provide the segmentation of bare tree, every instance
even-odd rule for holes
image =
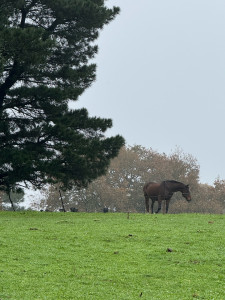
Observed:
[[[225,201],[225,180],[218,179],[214,182],[214,186],[199,184],[199,172],[200,168],[196,159],[191,154],[186,154],[178,148],[169,155],[159,153],[151,149],[147,149],[141,146],[134,146],[132,147],[123,147],[117,157],[111,161],[107,174],[98,178],[91,183],[87,188],[79,189],[75,187],[70,191],[65,192],[63,195],[67,210],[72,206],[78,207],[80,211],[101,211],[106,206],[110,211],[137,212],[144,212],[144,200],[142,188],[145,182],[152,181],[159,182],[163,180],[170,179],[176,180],[190,185],[192,197],[191,203],[187,203],[182,197],[180,193],[176,193],[171,200],[170,209],[171,213],[197,212],[204,213],[220,213],[224,211]],[[52,203],[49,196],[48,204]],[[58,201],[58,207],[61,202]]]

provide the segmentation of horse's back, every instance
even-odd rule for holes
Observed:
[[[143,188],[144,194],[147,194],[149,197],[154,196],[158,196],[159,192],[160,184],[155,182],[149,182],[145,184]]]
[[[154,184],[156,182],[149,182],[145,183],[143,187],[143,191],[146,192],[150,185]]]

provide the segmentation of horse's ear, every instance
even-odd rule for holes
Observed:
[[[189,184],[185,186],[187,187],[188,188],[189,188]]]

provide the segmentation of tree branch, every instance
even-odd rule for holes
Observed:
[[[3,105],[4,99],[8,91],[19,79],[21,75],[24,71],[22,67],[20,66],[19,65],[17,61],[15,61],[13,65],[11,70],[10,71],[8,76],[5,81],[0,87],[0,109],[1,109]]]

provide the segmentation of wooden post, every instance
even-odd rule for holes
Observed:
[[[128,192],[127,196],[127,200],[128,198],[127,203],[127,219],[129,219],[130,215],[130,203],[129,202],[130,198],[130,194]]]

